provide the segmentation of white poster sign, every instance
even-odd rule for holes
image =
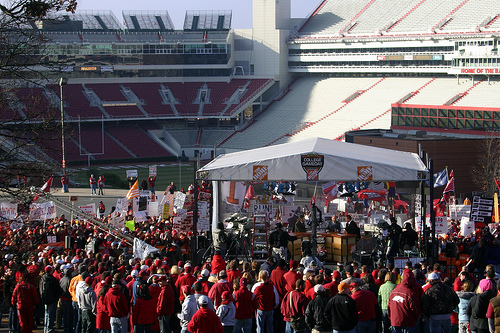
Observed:
[[[138,170],[126,170],[127,178],[134,177],[132,178],[137,178],[138,176]]]
[[[186,198],[186,194],[182,193],[183,192],[178,191],[175,196],[174,205],[177,208],[183,208]]]
[[[199,218],[198,220],[197,229],[199,232],[202,231],[209,231],[210,229],[210,220],[207,218]]]
[[[441,216],[439,217],[435,217],[436,231],[437,234],[446,234],[448,231],[448,224],[447,217],[445,216]]]
[[[470,221],[470,218],[465,216],[464,215],[461,219],[461,223],[460,227],[461,229],[461,233],[463,237],[472,237],[474,232],[475,227],[475,223],[472,221]]]
[[[206,201],[198,201],[198,210],[199,218],[203,218],[207,217],[208,211],[208,202]]]
[[[158,207],[158,203],[157,201],[153,201],[149,203],[148,214],[151,216],[158,216],[159,214]]]
[[[155,165],[150,165],[149,168],[149,176],[153,176],[156,177],[157,173],[157,166]]]
[[[21,222],[17,222],[13,221],[10,225],[11,230],[14,231],[15,231],[23,227],[24,224]]]
[[[115,211],[109,220],[109,225],[114,229],[120,230],[124,228],[125,226],[125,215],[123,214],[121,214],[116,211]]]
[[[136,222],[140,222],[147,221],[146,214],[146,212],[144,211],[138,211],[134,213],[134,219]]]
[[[30,211],[29,215],[31,220],[44,220],[54,218],[56,218],[56,209],[55,205],[53,201],[42,203],[40,204],[34,203],[30,205]]]
[[[95,216],[96,212],[95,203],[91,203],[93,204],[84,205],[77,207],[84,213],[93,216]]]
[[[115,210],[116,211],[122,213],[120,212],[125,212],[125,214],[128,210],[128,200],[125,198],[118,198]]]
[[[0,205],[0,217],[4,218],[5,219],[12,220],[16,217],[17,213],[17,203],[8,203],[2,202]]]
[[[134,238],[133,251],[134,258],[138,258],[142,260],[146,258],[150,253],[158,252],[159,250],[152,246],[137,238]]]

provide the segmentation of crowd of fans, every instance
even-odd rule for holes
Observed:
[[[28,257],[20,255],[5,255],[6,265],[0,268],[4,313],[8,312],[10,333],[31,333],[34,324],[43,326],[44,333],[52,333],[59,330],[69,333],[110,333],[191,332],[371,332],[496,332],[500,327],[500,298],[497,294],[494,265],[487,265],[480,279],[469,273],[466,265],[454,280],[443,272],[439,263],[431,265],[407,263],[404,269],[379,263],[372,271],[364,264],[360,269],[357,263],[337,263],[335,272],[312,264],[307,267],[295,260],[287,261],[270,256],[264,263],[233,260],[226,262],[218,249],[210,259],[198,265],[189,261],[174,262],[162,252],[142,260],[133,257],[126,248],[107,253],[59,248],[44,248],[36,251]]]

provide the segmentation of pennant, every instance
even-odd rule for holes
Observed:
[[[135,231],[135,220],[128,220],[130,221],[125,221],[125,227],[129,229],[131,231]]]
[[[441,171],[434,174],[433,176],[434,186],[433,185],[434,189],[436,187],[442,186],[447,184],[447,173],[446,168]],[[427,180],[427,185],[430,186],[429,180],[428,182]]]
[[[454,184],[454,180],[453,169],[450,173],[450,178],[443,192],[444,193],[453,192],[455,191]]]
[[[323,192],[326,196],[326,200],[325,204],[337,198],[339,193],[339,185],[343,183],[344,182],[337,183],[334,181],[332,181],[322,185],[322,188]]]
[[[53,178],[54,177],[50,177],[48,181],[42,186],[40,190],[44,192],[50,192],[52,184]]]
[[[244,203],[243,207],[244,209],[248,209],[250,206],[250,200],[253,198],[255,198],[254,190],[252,185],[249,185],[249,186],[246,192],[244,199]]]
[[[139,193],[138,180],[136,180],[136,181],[132,187],[131,187],[126,196],[127,200],[133,199],[134,198],[139,197]]]

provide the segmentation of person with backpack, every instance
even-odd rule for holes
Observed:
[[[57,279],[53,275],[53,267],[49,265],[44,268],[45,273],[41,278],[39,286],[39,290],[41,301],[44,306],[45,310],[44,323],[44,333],[52,333],[54,330],[55,316],[56,318],[57,303],[62,293],[62,290]]]

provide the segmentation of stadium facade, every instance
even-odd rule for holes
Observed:
[[[253,0],[253,29],[231,29],[232,14],[229,10],[187,11],[182,29],[175,28],[167,11],[124,11],[122,21],[110,11],[84,11],[33,22],[27,29],[34,29],[47,43],[39,53],[42,63],[58,63],[57,67],[38,66],[50,79],[19,89],[14,95],[13,107],[3,117],[22,117],[24,96],[36,94],[42,95],[48,107],[57,108],[60,103],[59,88],[56,83],[60,77],[67,77],[70,83],[64,87],[65,120],[76,130],[67,138],[68,160],[74,163],[86,162],[88,158],[97,161],[125,161],[139,158],[152,160],[182,155],[192,156],[200,152],[221,153],[293,141],[314,136],[343,140],[347,131],[381,129],[390,134],[402,135],[409,131],[426,131],[470,138],[483,138],[497,135],[500,124],[500,58],[498,51],[500,28],[500,2],[491,0],[324,0],[319,2],[305,18],[291,18],[291,0]],[[46,157],[57,159],[49,150]]]

